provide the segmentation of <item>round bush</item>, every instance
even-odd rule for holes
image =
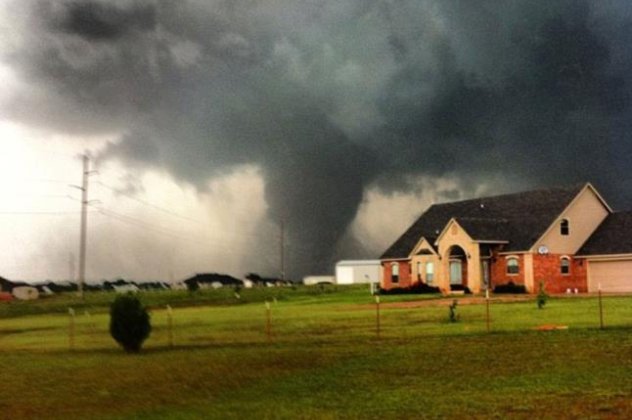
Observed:
[[[151,329],[149,313],[136,296],[129,294],[117,296],[110,308],[110,332],[113,338],[123,347],[125,351],[134,353],[139,352],[145,339],[149,336]]]

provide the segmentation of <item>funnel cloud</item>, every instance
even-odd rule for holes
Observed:
[[[329,272],[336,258],[376,257],[350,229],[369,190],[388,195],[418,190],[414,180],[448,177],[458,180],[458,193],[444,199],[476,195],[486,184],[491,191],[592,181],[616,207],[632,205],[632,174],[627,167],[632,157],[630,101],[632,65],[632,8],[626,0],[594,2],[569,0],[534,1],[382,0],[172,1],[128,0],[106,1],[11,1],[18,18],[3,30],[14,34],[2,50],[1,61],[24,81],[0,107],[2,117],[60,133],[115,136],[97,152],[100,162],[115,161],[135,172],[158,169],[206,194],[210,181],[246,164],[257,168],[263,180],[268,219],[287,226],[288,243],[294,250],[287,269],[291,276]]]

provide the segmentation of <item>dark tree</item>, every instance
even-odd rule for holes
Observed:
[[[129,294],[117,296],[110,308],[110,332],[113,338],[123,347],[126,352],[133,353],[139,352],[145,339],[149,336],[151,329],[149,313],[136,296]]]

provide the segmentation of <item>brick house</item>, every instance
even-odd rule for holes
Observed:
[[[420,282],[439,287],[444,291],[466,287],[475,293],[509,282],[525,286],[529,292],[535,293],[541,281],[549,293],[561,293],[569,290],[583,292],[601,290],[612,292],[632,292],[632,212],[614,212],[600,194],[590,183],[564,188],[555,188],[432,205],[380,256],[382,267],[381,286],[385,289],[410,286]]]

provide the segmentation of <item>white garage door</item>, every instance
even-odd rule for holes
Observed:
[[[602,291],[607,292],[632,292],[632,260],[624,260],[620,261],[589,261],[588,286],[590,292],[597,292],[600,283]]]

